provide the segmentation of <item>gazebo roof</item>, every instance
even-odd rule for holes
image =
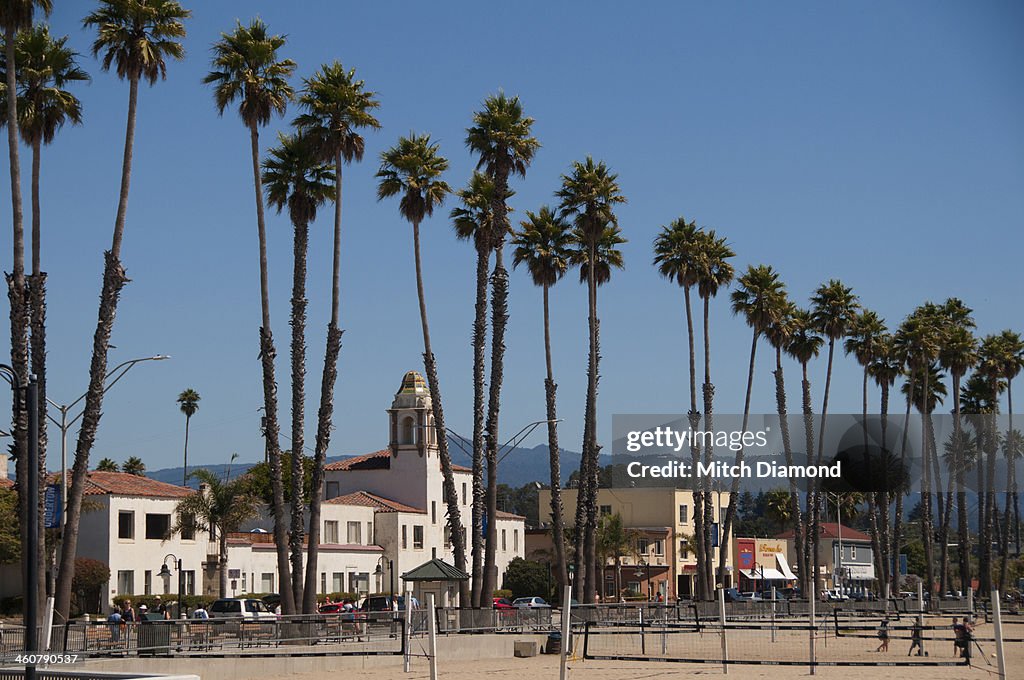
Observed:
[[[464,581],[470,578],[469,574],[439,559],[435,558],[401,575],[403,581],[435,582]]]

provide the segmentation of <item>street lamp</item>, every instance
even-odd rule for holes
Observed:
[[[69,411],[87,397],[88,391],[69,404],[62,405],[47,397],[47,402],[60,412],[60,420],[56,419],[48,413],[46,417],[61,430],[61,497],[62,503],[61,524],[63,528],[67,498],[67,434],[69,430],[84,414],[84,409],[69,420]],[[141,362],[166,360],[172,358],[168,355],[154,355],[154,356],[138,358],[126,361],[107,372],[104,381],[111,380],[103,389],[103,394],[110,390],[132,367]]]
[[[648,601],[652,601],[652,586],[650,578],[650,565],[644,559],[640,559],[637,565],[637,568],[635,574],[638,580],[644,576],[643,568],[646,568],[646,577],[648,588],[647,597]],[[642,595],[642,588],[640,593]]]
[[[387,562],[387,568],[390,575],[391,589],[391,594],[393,598],[397,597],[395,581],[394,560],[386,559],[385,555],[381,555],[378,559],[374,575],[377,577],[380,589],[383,589],[383,583],[384,563]]]
[[[167,554],[164,558],[160,569],[158,575],[163,578],[169,578],[171,573],[167,566],[167,560],[171,559],[175,561],[178,574],[178,617],[182,619],[184,611],[183,607],[184,577],[182,566],[182,560],[173,554]]]

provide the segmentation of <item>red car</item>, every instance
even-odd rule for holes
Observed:
[[[504,610],[514,609],[512,602],[506,598],[495,597],[493,600],[493,609]]]

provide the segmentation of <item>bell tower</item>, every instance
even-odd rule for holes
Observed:
[[[410,371],[405,374],[391,406],[387,411],[389,415],[390,433],[389,446],[393,459],[415,452],[419,458],[429,458],[431,451],[436,445],[436,435],[428,387],[423,377],[417,371]]]

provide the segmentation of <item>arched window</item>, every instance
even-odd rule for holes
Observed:
[[[416,443],[416,433],[413,416],[407,415],[401,419],[400,438],[399,443],[408,445]]]

